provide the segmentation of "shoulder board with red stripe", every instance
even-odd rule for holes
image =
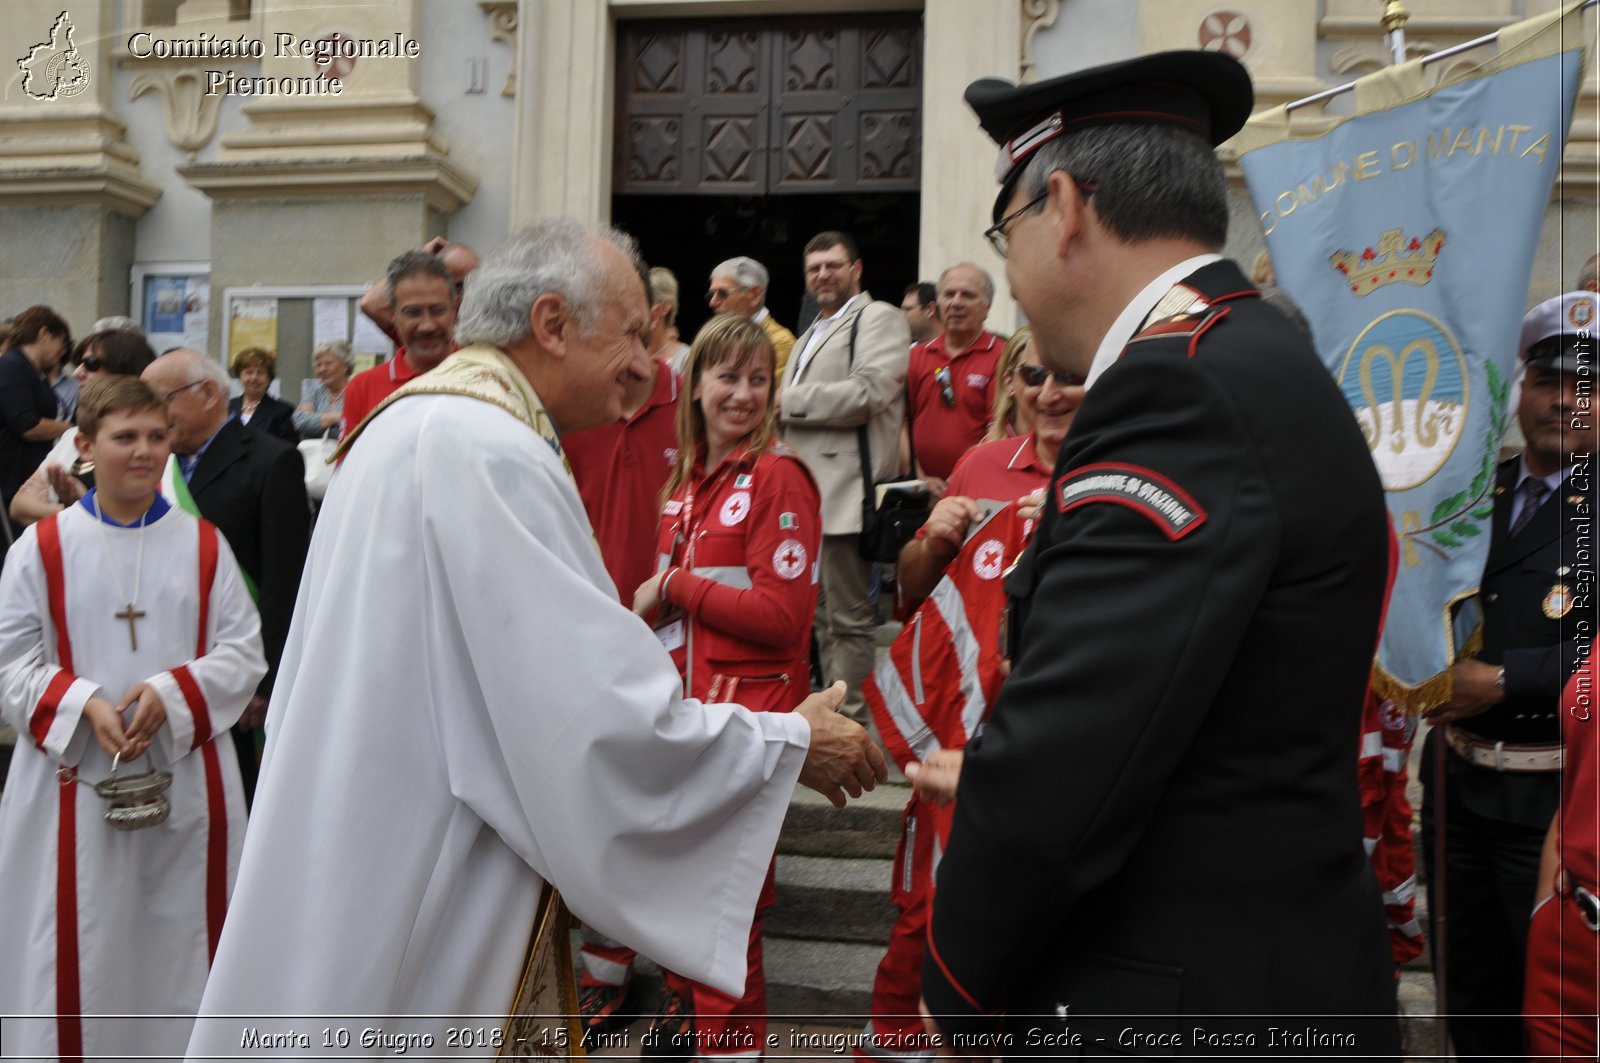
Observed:
[[[1183,488],[1155,471],[1137,465],[1114,463],[1099,463],[1074,469],[1056,480],[1051,490],[1060,513],[1064,513],[1093,503],[1107,503],[1121,506],[1143,515],[1157,525],[1169,540],[1175,541],[1184,537],[1204,523],[1207,513]]]
[[[1208,310],[1206,313],[1181,315],[1152,323],[1147,326],[1130,340],[1130,344],[1145,340],[1168,337],[1187,337],[1199,333],[1217,312]]]

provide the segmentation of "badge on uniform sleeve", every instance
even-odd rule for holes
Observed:
[[[1569,613],[1573,604],[1571,589],[1565,583],[1557,583],[1550,588],[1543,600],[1542,607],[1544,615],[1550,619],[1561,619]]]
[[[682,500],[677,499],[673,499],[666,502],[663,509],[663,514],[667,516],[675,516],[681,513],[683,506]]]
[[[790,512],[784,512],[779,514],[779,524],[780,530],[792,530],[798,528],[798,518],[796,513]]]
[[[720,513],[720,520],[723,526],[731,527],[741,523],[750,510],[750,497],[748,492],[740,491],[729,496],[722,506]]]
[[[1093,503],[1106,503],[1123,506],[1149,519],[1171,540],[1175,541],[1185,536],[1204,523],[1207,514],[1192,497],[1178,485],[1150,469],[1139,466],[1116,463],[1098,463],[1078,468],[1059,478],[1052,487],[1059,512],[1064,513]]]
[[[734,487],[742,489],[751,487],[753,484],[753,477],[749,474],[739,474],[734,481]]]
[[[808,559],[806,548],[798,540],[788,539],[781,543],[774,552],[772,561],[774,570],[780,578],[791,581],[799,577],[805,572]]]

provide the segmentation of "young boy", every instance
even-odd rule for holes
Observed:
[[[156,492],[169,454],[167,417],[161,398],[137,377],[115,376],[90,383],[79,398],[79,450],[95,464],[96,487],[81,501],[27,529],[10,552],[0,580],[0,711],[20,736],[0,805],[0,894],[7,908],[0,930],[0,1012],[7,1053],[41,1058],[183,1056],[237,868],[245,820],[242,785],[228,733],[265,671],[257,617],[229,547],[212,526],[172,507]],[[112,775],[113,755],[120,755],[119,777],[154,768],[172,773],[166,822],[136,830],[113,830],[94,785]]]

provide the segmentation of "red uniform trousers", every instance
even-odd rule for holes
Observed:
[[[1524,989],[1524,1035],[1530,1059],[1598,1058],[1597,1029],[1600,1025],[1600,902],[1595,899],[1600,892],[1600,716],[1594,703],[1595,669],[1599,666],[1592,642],[1586,659],[1581,661],[1562,694],[1561,719],[1565,749],[1562,801],[1559,813],[1559,847],[1563,889],[1535,911],[1529,927],[1529,942]],[[1541,881],[1540,892],[1550,885]]]
[[[1570,886],[1539,908],[1532,919],[1524,994],[1524,1028],[1529,1060],[1598,1058],[1597,1027],[1600,1023],[1600,934],[1585,922],[1583,909]]]
[[[871,1014],[865,1032],[871,1039],[854,1054],[859,1059],[928,1059],[932,1051],[920,1019],[921,973],[927,945],[927,928],[935,892],[935,873],[953,822],[954,805],[939,806],[913,798],[906,809],[902,836],[896,854],[891,899],[901,912],[891,932],[887,950],[877,969],[871,1001]]]

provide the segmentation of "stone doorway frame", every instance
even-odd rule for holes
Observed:
[[[518,80],[511,171],[513,175],[510,222],[514,226],[539,216],[560,215],[591,221],[609,221],[617,21],[624,19],[735,17],[860,12],[859,0],[579,0],[518,0],[516,41]],[[1027,0],[1012,7],[1013,17],[998,17],[1006,8],[962,0],[877,0],[875,11],[923,11],[922,211],[919,229],[919,270],[931,280],[942,267],[971,259],[1001,278],[1003,266],[982,239],[996,190],[993,174],[994,148],[962,101],[962,91],[970,81],[983,76],[1021,77],[1025,20],[1039,3]],[[990,315],[991,327],[1009,329],[1014,321],[1014,306],[1002,295]]]

